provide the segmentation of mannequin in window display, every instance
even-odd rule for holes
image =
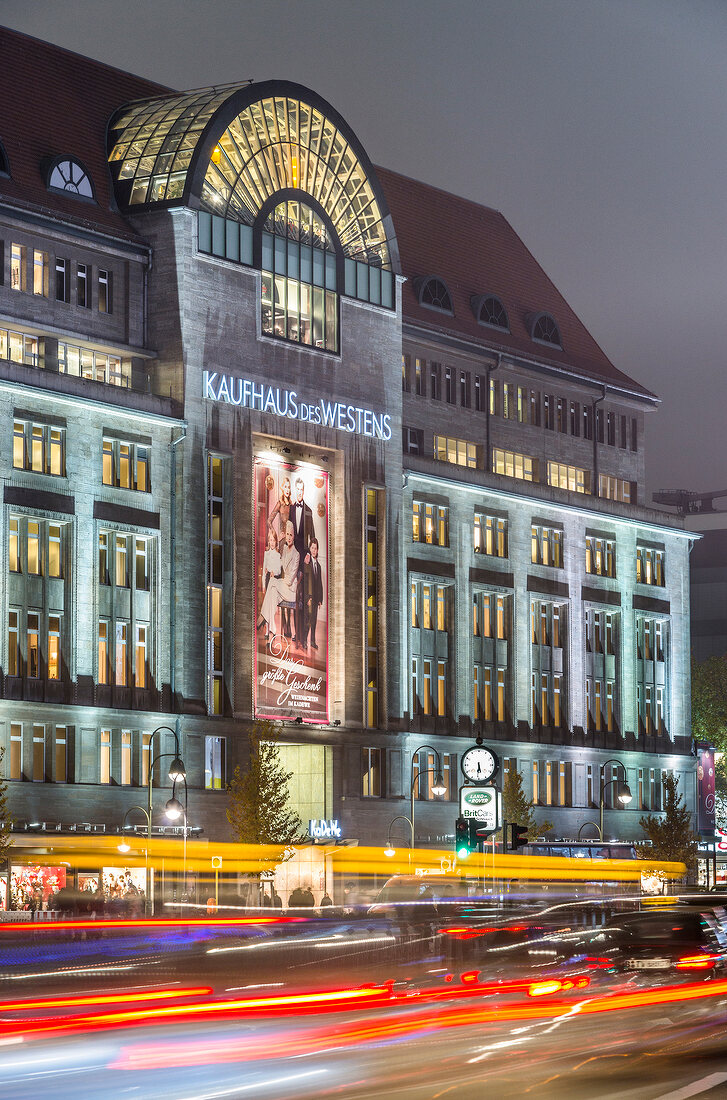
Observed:
[[[265,627],[266,634],[275,632],[274,621],[275,614],[281,603],[296,603],[300,555],[294,544],[295,533],[292,521],[288,520],[285,529],[285,542],[280,553],[282,576],[271,576],[263,601],[257,626],[259,630]],[[288,622],[285,634],[290,638],[290,627]]]
[[[309,550],[303,566],[303,617],[304,623],[302,641],[302,646],[307,647],[309,632],[310,636],[309,644],[312,649],[317,650],[316,637],[316,631],[318,611],[323,602],[323,586],[322,569],[319,559],[319,549],[318,540],[313,538],[310,543]]]

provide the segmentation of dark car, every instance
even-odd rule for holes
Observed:
[[[669,980],[723,977],[727,972],[727,913],[722,906],[702,905],[680,905],[623,914],[609,922],[605,930],[608,936],[610,961],[620,971],[635,974],[646,974],[649,978],[662,977]]]

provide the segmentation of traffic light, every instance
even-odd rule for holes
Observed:
[[[455,848],[458,859],[466,859],[472,852],[477,851],[478,845],[478,838],[476,832],[477,821],[459,817],[456,822],[455,841],[456,839]]]
[[[528,827],[515,824],[510,824],[510,850],[515,851],[528,844]]]

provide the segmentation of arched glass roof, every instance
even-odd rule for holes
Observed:
[[[390,218],[371,164],[353,133],[336,112],[306,88],[280,82],[262,84],[215,88],[131,104],[119,112],[110,125],[110,164],[117,183],[117,195],[122,206],[193,204],[245,224],[253,224],[263,207],[280,191],[297,191],[311,196],[328,215],[346,257],[391,269],[393,252],[397,252]]]

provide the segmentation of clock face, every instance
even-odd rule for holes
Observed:
[[[487,782],[497,771],[499,763],[494,753],[487,748],[478,746],[469,749],[463,755],[461,763],[462,771],[467,778],[475,782]]]

